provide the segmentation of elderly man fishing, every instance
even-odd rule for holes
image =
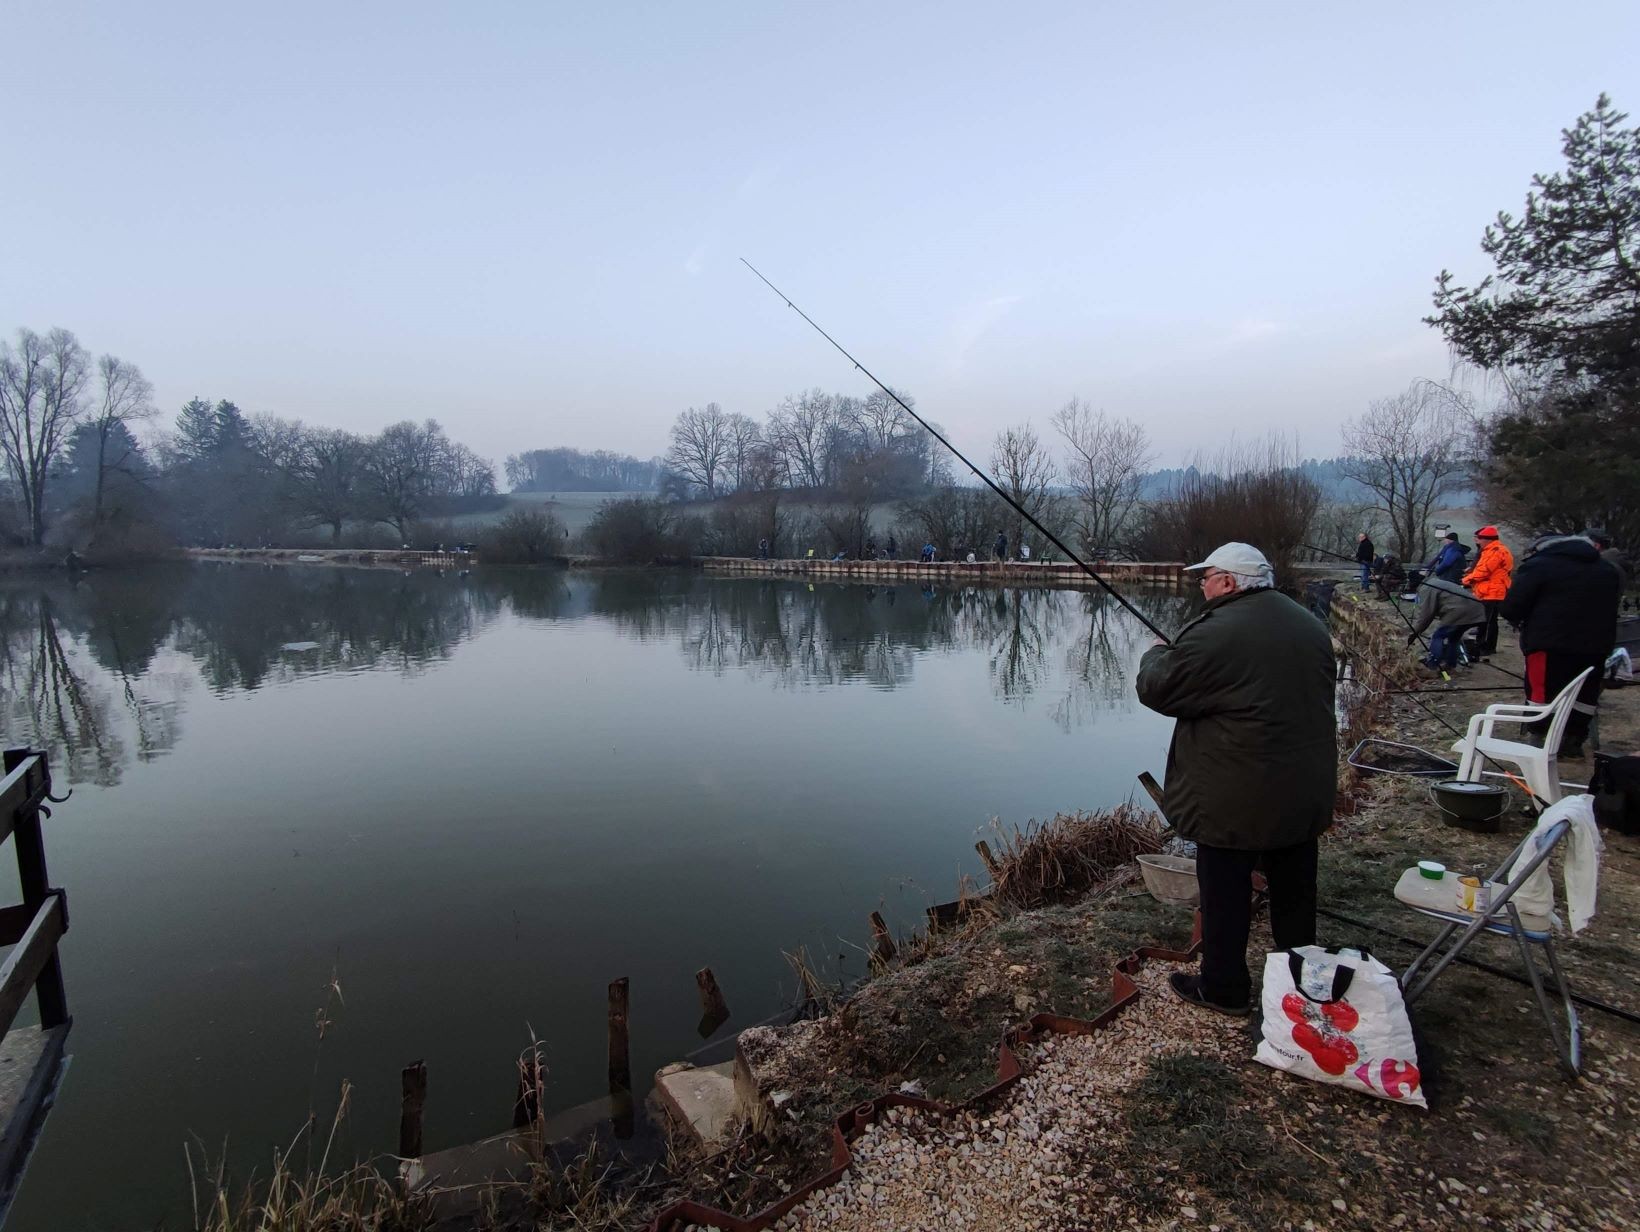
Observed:
[[[1177,720],[1168,757],[1163,805],[1168,820],[1183,837],[1196,841],[1203,932],[1200,975],[1176,973],[1169,978],[1174,992],[1192,1005],[1237,1016],[1249,1013],[1252,986],[1246,956],[1251,918],[1251,873],[1262,867],[1268,882],[1274,944],[1283,949],[1314,943],[1318,837],[1332,822],[1337,771],[1333,649],[1326,626],[1273,587],[1273,571],[1261,552],[1247,543],[1227,543],[1188,570],[1199,571],[1207,606],[1170,644],[1159,643],[1144,654],[1136,682],[1142,704]]]

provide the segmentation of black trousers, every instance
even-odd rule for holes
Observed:
[[[1479,654],[1490,655],[1496,651],[1498,634],[1499,614],[1503,600],[1481,600],[1486,612],[1486,623],[1477,636]]]
[[[1197,868],[1202,918],[1201,987],[1205,998],[1224,1005],[1245,1005],[1251,1000],[1252,983],[1246,959],[1252,911],[1251,873],[1261,868],[1268,882],[1273,939],[1277,950],[1315,943],[1318,845],[1314,839],[1296,846],[1260,852],[1197,845]]]
[[[1597,713],[1603,678],[1604,656],[1578,654],[1556,651],[1535,651],[1525,656],[1527,701],[1541,704],[1552,700],[1574,679],[1587,668],[1594,669],[1580,688],[1561,737],[1559,749],[1578,749],[1583,745]],[[1548,723],[1541,720],[1527,725],[1527,730],[1539,736],[1546,736]]]

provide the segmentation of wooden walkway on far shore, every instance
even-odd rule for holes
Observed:
[[[703,557],[698,561],[707,572],[737,575],[777,575],[872,582],[918,584],[1002,583],[1061,588],[1095,588],[1098,584],[1074,563],[1029,561],[938,561],[927,564],[917,559],[834,560],[808,559],[765,559],[738,557]],[[1132,584],[1175,590],[1185,588],[1184,562],[1095,561],[1090,565],[1106,582]]]

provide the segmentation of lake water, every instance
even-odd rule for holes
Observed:
[[[908,928],[978,867],[972,844],[993,815],[1011,823],[1129,799],[1137,770],[1161,771],[1170,723],[1138,706],[1130,682],[1148,637],[1133,619],[1096,595],[1031,590],[876,588],[666,572],[481,571],[467,575],[231,564],[200,565],[0,581],[0,734],[49,750],[58,791],[75,788],[45,827],[52,881],[67,888],[73,926],[62,944],[75,1059],[11,1216],[12,1229],[191,1227],[183,1144],[194,1135],[241,1170],[265,1164],[316,1109],[327,1121],[343,1078],[354,1086],[340,1150],[364,1154],[396,1147],[400,1067],[424,1058],[430,1071],[425,1144],[432,1151],[499,1132],[510,1123],[515,1058],[534,1030],[551,1066],[549,1105],[565,1108],[602,1094],[606,983],[631,977],[633,1070],[642,1091],[654,1069],[700,1046],[694,970],[712,965],[734,1013],[722,1037],[789,1004],[794,982],[780,951],[803,947],[836,978],[860,974],[870,910]],[[1162,628],[1178,627],[1180,599],[1138,596]]]

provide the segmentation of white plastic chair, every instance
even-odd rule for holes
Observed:
[[[1513,764],[1520,769],[1522,778],[1543,807],[1556,803],[1561,797],[1556,754],[1576,696],[1587,677],[1596,669],[1591,667],[1578,675],[1548,704],[1519,704],[1497,703],[1470,718],[1466,735],[1452,746],[1452,750],[1462,754],[1457,777],[1460,781],[1479,782],[1485,761]],[[1528,724],[1547,719],[1549,724],[1542,748],[1520,741],[1503,739],[1493,734],[1494,726],[1503,723]]]

